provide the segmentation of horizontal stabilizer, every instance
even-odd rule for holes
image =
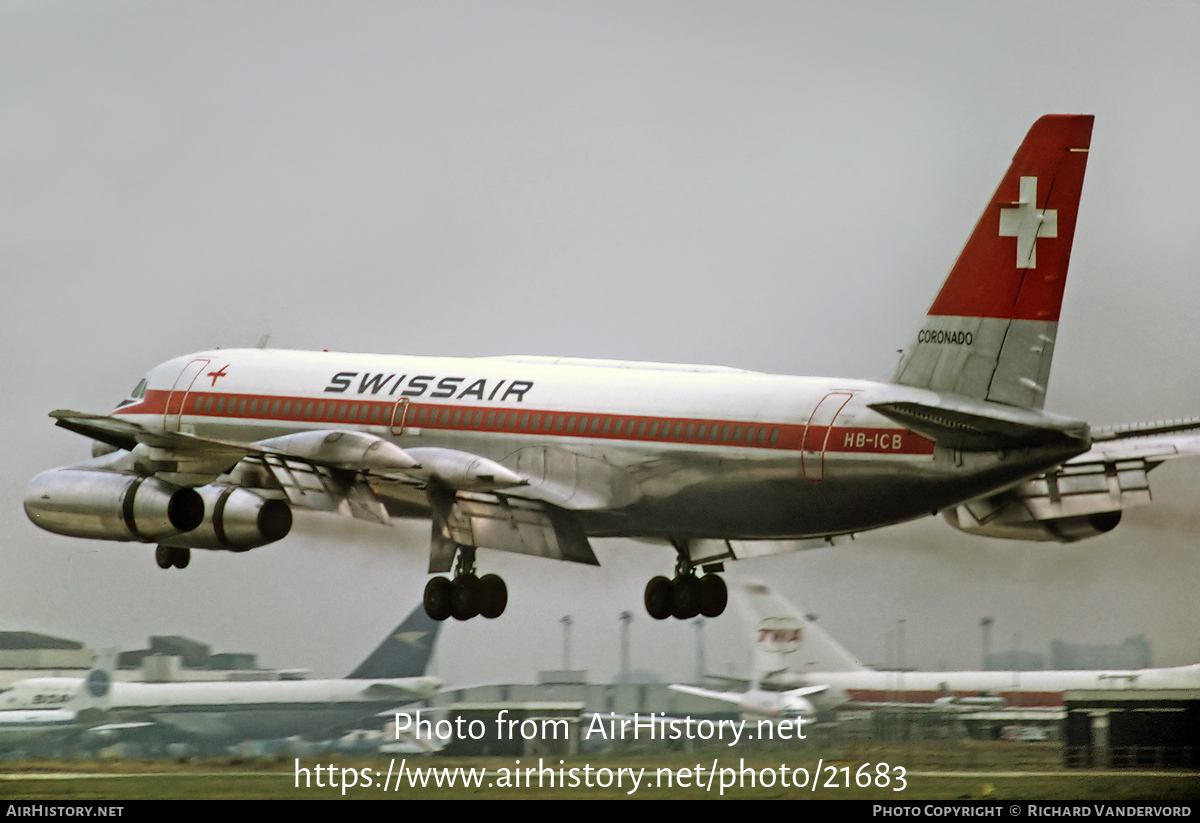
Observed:
[[[1089,430],[1086,423],[1021,409],[947,398],[937,405],[909,402],[879,403],[869,405],[873,410],[946,448],[968,451],[987,451],[1064,444],[1074,441],[1084,445],[1088,442]]]
[[[1135,437],[1140,437],[1194,431],[1200,431],[1200,418],[1187,418],[1183,419],[1125,424],[1109,426],[1093,427],[1092,432],[1093,442],[1097,443]]]
[[[670,684],[669,689],[673,691],[694,696],[740,705],[743,701],[745,697],[743,693],[733,692],[724,692],[712,690],[681,684]]]

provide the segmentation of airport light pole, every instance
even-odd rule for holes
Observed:
[[[994,622],[993,618],[989,616],[985,616],[980,620],[980,624],[982,633],[982,659],[981,670],[988,670],[988,659],[990,651],[990,642],[991,628]]]
[[[705,621],[703,617],[697,617],[693,622],[697,632],[696,636],[697,640],[696,663],[696,684],[701,685],[704,679],[705,663],[705,653],[703,636],[703,632]]]
[[[619,682],[628,684],[630,675],[630,625],[632,618],[632,613],[627,610],[620,613],[619,618],[621,625],[621,644],[620,675]]]
[[[563,637],[562,668],[565,671],[570,670],[570,631],[573,621],[569,614],[561,618],[559,622],[563,625]]]

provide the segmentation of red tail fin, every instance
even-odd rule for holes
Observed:
[[[928,314],[1037,320],[1058,320],[1075,229],[1094,117],[1090,115],[1045,115],[1032,126],[993,197],[946,280]]]
[[[1030,408],[1042,408],[1072,246],[1094,117],[1090,115],[1046,115],[1032,126],[927,314],[923,328],[908,349],[895,377],[897,383]]]

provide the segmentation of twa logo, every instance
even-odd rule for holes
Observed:
[[[759,624],[756,631],[756,641],[760,649],[765,652],[784,654],[794,652],[799,648],[803,638],[803,630],[801,622],[797,619],[792,617],[777,617],[763,619]]]

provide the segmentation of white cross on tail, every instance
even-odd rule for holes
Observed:
[[[1016,265],[1017,269],[1036,268],[1036,238],[1057,238],[1057,210],[1036,208],[1037,177],[1021,177],[1019,201],[1015,207],[1000,209],[999,236],[1017,238]]]

